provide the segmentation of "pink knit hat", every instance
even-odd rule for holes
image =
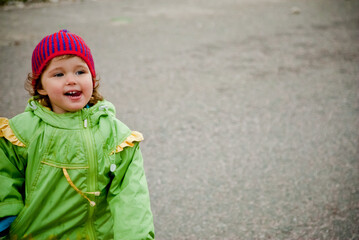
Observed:
[[[93,78],[97,77],[96,76],[94,62],[89,48],[86,44],[82,38],[66,30],[60,30],[59,32],[49,35],[43,38],[35,48],[32,55],[32,73],[35,80],[33,80],[32,85],[35,86],[38,79],[47,63],[52,59],[58,56],[63,55],[75,55],[82,58],[85,61],[89,68]]]

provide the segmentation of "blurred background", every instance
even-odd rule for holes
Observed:
[[[24,111],[29,96],[23,87],[25,78],[31,70],[31,54],[37,43],[46,35],[65,29],[82,36],[92,50],[97,72],[101,79],[101,93],[117,107],[117,117],[132,129],[144,133],[145,141],[141,144],[149,187],[157,240],[182,239],[359,239],[359,155],[358,151],[359,103],[359,0],[353,0],[158,0],[90,0],[76,1],[54,0],[48,2],[31,1],[23,2],[10,2],[0,7],[0,116],[10,118]]]

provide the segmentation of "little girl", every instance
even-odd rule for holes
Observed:
[[[142,156],[138,144],[143,138],[139,132],[132,131],[115,117],[115,109],[111,103],[104,100],[97,90],[98,84],[93,60],[90,50],[82,38],[64,29],[42,39],[33,51],[32,60],[32,71],[27,80],[32,96],[24,113],[18,115],[11,119],[0,118],[0,235],[10,239],[105,239],[122,239],[126,240],[154,239],[154,229],[147,184],[144,172]]]

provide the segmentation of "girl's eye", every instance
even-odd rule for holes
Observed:
[[[82,70],[78,71],[75,73],[78,75],[84,74],[86,72]]]
[[[65,75],[62,73],[58,73],[53,75],[55,76],[53,77],[61,77]]]

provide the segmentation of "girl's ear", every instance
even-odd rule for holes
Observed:
[[[40,95],[44,95],[44,96],[48,95],[46,90],[42,89],[38,89],[37,91]]]
[[[37,91],[40,95],[47,96],[48,94],[47,92],[44,88],[43,90],[42,81],[42,74],[41,74],[37,81],[35,89],[35,94]]]

